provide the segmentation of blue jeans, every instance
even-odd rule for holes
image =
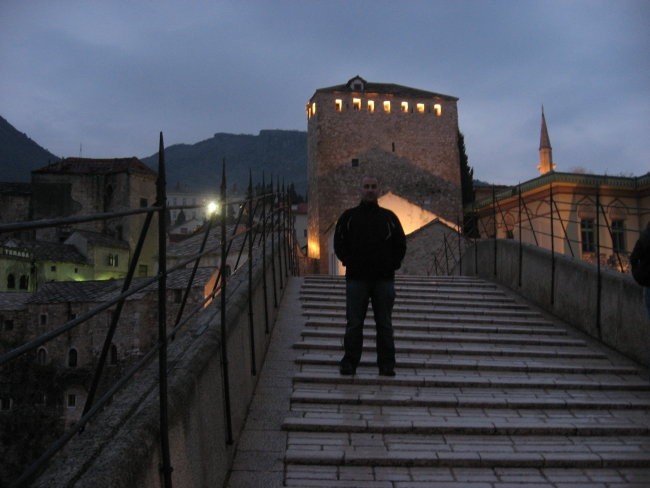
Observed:
[[[395,297],[394,280],[360,280],[346,279],[346,316],[347,322],[344,340],[345,355],[340,363],[347,364],[356,369],[360,361],[363,345],[363,327],[369,302],[372,304],[376,327],[377,363],[380,369],[393,369],[395,365],[395,351],[391,316]]]

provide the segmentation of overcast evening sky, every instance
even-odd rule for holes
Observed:
[[[395,83],[458,97],[459,122],[475,177],[492,183],[514,184],[537,176],[541,110],[543,104],[558,171],[586,170],[591,173],[631,176],[650,171],[650,0],[382,1],[294,1],[44,0],[0,0],[0,116],[57,156],[110,157],[145,157],[157,152],[158,132],[163,130],[166,145],[199,142],[218,132],[257,134],[262,129],[307,130],[305,104],[317,88],[344,83],[357,74],[372,82]]]

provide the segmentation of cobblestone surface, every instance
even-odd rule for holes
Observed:
[[[337,374],[345,325],[344,280],[323,276],[289,279],[268,353],[235,458],[227,487],[430,488],[529,488],[544,487],[613,488],[650,486],[650,384],[639,373],[638,366],[507,294],[493,284],[469,278],[398,279],[394,321],[397,355],[396,378],[378,377],[376,368],[372,312],[368,315],[362,361],[354,378]]]

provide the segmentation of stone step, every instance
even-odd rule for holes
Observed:
[[[393,309],[393,317],[402,317],[416,314],[425,316],[434,315],[455,315],[461,313],[465,315],[497,315],[500,317],[517,318],[521,317],[540,318],[541,314],[526,308],[518,308],[520,309],[509,308],[489,307],[484,305],[478,306],[475,305],[470,308],[461,304],[457,306],[441,305],[443,306],[406,306],[396,303]],[[313,302],[305,302],[303,305],[303,314],[312,315],[312,310],[326,312],[333,310],[342,316],[345,316],[345,306],[341,304],[340,306],[329,306],[332,304],[324,304]],[[371,316],[372,306],[369,306],[369,314]]]
[[[506,303],[517,303],[514,299],[497,290],[483,290],[459,289],[449,290],[445,292],[433,288],[425,289],[408,290],[396,288],[398,301],[421,300],[433,300],[466,301],[470,299],[473,301],[490,301]],[[304,289],[300,294],[301,301],[310,300],[319,300],[324,301],[333,300],[337,300],[341,301],[345,299],[345,292],[344,288],[330,288],[314,289]]]
[[[399,374],[394,377],[381,377],[376,374],[362,374],[358,370],[356,376],[342,376],[335,370],[331,372],[297,372],[293,378],[294,385],[300,383],[324,383],[336,385],[343,384],[373,385],[385,387],[442,388],[477,388],[540,389],[552,390],[559,389],[585,390],[636,391],[650,391],[650,383],[638,377],[629,378],[625,377],[599,380],[598,378],[587,379],[579,378],[574,379],[566,375],[560,378],[554,377],[543,378],[512,374],[507,377],[503,376],[495,377],[474,375],[426,374]]]
[[[397,298],[393,316],[396,343],[397,377],[382,377],[377,374],[371,307],[364,334],[364,354],[355,376],[341,376],[338,371],[345,325],[344,279],[337,277],[307,278],[300,298],[306,325],[294,349],[302,353],[295,359],[300,371],[293,375],[290,413],[282,425],[288,434],[285,462],[285,486],[412,488],[452,486],[465,488],[543,486],[573,486],[578,469],[586,482],[575,486],[597,488],[624,486],[642,480],[638,486],[650,485],[650,433],[650,384],[639,376],[635,365],[608,356],[603,349],[593,347],[503,292],[498,286],[473,278],[443,277],[396,280]],[[521,484],[523,469],[527,476]]]
[[[436,358],[399,357],[398,368],[402,370],[409,368],[489,372],[487,371],[561,374],[565,373],[588,374],[636,375],[640,372],[632,366],[618,366],[610,363],[604,364],[559,364],[555,361],[507,360],[471,359],[451,358],[447,355],[441,355]],[[297,357],[296,363],[302,366],[311,365],[338,367],[342,353],[334,355],[318,354],[307,354]],[[359,368],[374,368],[376,364],[375,360],[368,357],[362,357]]]
[[[441,322],[447,323],[482,324],[519,325],[548,327],[550,322],[537,315],[532,314],[528,316],[514,317],[508,317],[501,313],[497,313],[491,314],[484,311],[477,313],[467,312],[464,308],[462,311],[456,310],[454,311],[450,310],[445,313],[411,313],[397,312],[393,314],[392,319],[397,321],[425,322],[434,324]],[[302,313],[308,320],[313,318],[326,319],[343,320],[345,316],[345,310],[336,311],[332,311],[317,309],[307,310],[303,309]],[[374,321],[374,316],[370,310],[365,320]]]
[[[620,416],[598,418],[592,409],[589,413],[604,423],[595,422],[590,418],[555,418],[551,416],[523,417],[487,417],[483,414],[479,416],[463,417],[459,414],[452,416],[438,416],[399,414],[396,410],[400,407],[389,407],[395,415],[386,414],[362,413],[310,412],[303,417],[287,417],[282,424],[285,431],[313,432],[345,432],[351,434],[371,433],[376,434],[397,434],[422,436],[433,435],[467,435],[472,436],[483,435],[506,436],[517,435],[554,436],[646,436],[650,434],[650,426],[647,419],[635,419],[631,411],[613,411],[622,414],[627,414],[627,419]],[[363,406],[367,411],[373,407]],[[484,409],[474,409],[481,412]]]
[[[463,467],[460,456],[457,465],[435,466],[393,466],[370,465],[366,466],[346,465],[287,464],[285,471],[285,486],[293,487],[330,488],[503,488],[619,488],[628,487],[645,488],[650,485],[650,470],[641,468],[627,467],[619,467],[607,468],[588,466],[570,469],[560,469],[556,466],[552,467],[509,467],[505,466]],[[555,456],[547,455],[547,461],[558,460]]]
[[[459,291],[464,291],[471,294],[482,293],[503,295],[504,294],[495,284],[483,281],[465,282],[458,281],[436,282],[435,281],[427,282],[414,283],[395,281],[395,288],[398,293],[411,293],[421,291],[431,293],[436,293],[445,292],[456,293]],[[340,282],[324,283],[314,283],[306,282],[302,289],[302,292],[312,291],[337,292],[343,294],[346,287],[345,281]]]
[[[438,433],[431,435],[405,435],[401,433],[356,433],[292,432],[288,435],[288,447],[285,457],[285,463],[297,465],[343,466],[432,467],[493,468],[501,467],[520,468],[566,468],[581,469],[588,468],[647,467],[650,463],[650,448],[646,437],[637,435],[626,438],[624,443],[606,442],[609,438],[555,434],[543,436],[531,434],[514,434],[502,439],[492,434],[459,435],[452,433],[445,435]]]
[[[553,325],[545,327],[518,325],[510,326],[482,324],[468,325],[455,323],[455,324],[436,323],[432,324],[420,322],[410,322],[399,320],[392,320],[394,330],[407,330],[425,332],[456,332],[479,333],[517,334],[540,335],[567,335],[567,330]],[[345,320],[332,318],[330,319],[311,319],[306,321],[305,327],[309,328],[330,327],[340,327],[345,328],[346,324]],[[372,331],[374,325],[372,322],[368,324]]]
[[[485,284],[494,286],[495,285],[480,278],[472,276],[447,276],[441,275],[429,276],[399,275],[394,276],[396,284],[413,283],[411,284],[449,283],[453,284],[464,283],[472,283]],[[305,275],[304,282],[306,286],[314,283],[327,284],[333,283],[344,284],[346,280],[344,276],[320,275]]]
[[[414,343],[432,341],[436,343],[446,343],[450,342],[459,343],[465,342],[478,343],[503,344],[558,346],[585,346],[585,341],[581,339],[534,336],[519,334],[496,334],[488,333],[482,334],[460,333],[443,333],[435,332],[421,333],[394,329],[394,341],[409,341]],[[301,333],[301,337],[308,338],[340,339],[342,344],[345,329],[341,327],[337,328],[327,328],[321,327],[317,329],[304,329]],[[368,339],[374,339],[376,334],[372,327],[364,327],[363,336]]]
[[[323,385],[322,390],[314,390],[312,384],[307,384],[303,390],[300,385],[295,386],[291,399],[292,405],[301,404],[309,404],[312,411],[322,410],[325,405],[343,406],[348,405],[389,407],[404,406],[415,409],[419,407],[455,409],[480,409],[523,410],[638,410],[647,411],[650,407],[650,395],[627,392],[606,392],[598,397],[576,397],[573,392],[554,391],[543,396],[534,396],[515,390],[503,391],[481,396],[466,390],[451,393],[418,391],[414,396],[403,392],[390,392],[368,388],[341,389],[333,385]]]
[[[560,349],[548,347],[532,346],[523,345],[518,347],[511,347],[498,344],[483,344],[474,346],[471,342],[462,343],[434,344],[408,344],[399,341],[395,341],[396,356],[416,354],[425,355],[446,353],[470,356],[490,356],[513,357],[546,358],[562,358],[605,359],[606,355],[600,352],[582,347],[575,348],[565,347]],[[294,349],[307,349],[317,351],[342,351],[341,340],[320,340],[304,340],[293,344]],[[373,340],[364,341],[363,351],[367,353],[376,351]]]
[[[517,312],[527,316],[535,314],[526,307],[516,303],[502,302],[493,303],[484,301],[480,303],[468,300],[451,302],[448,300],[397,300],[394,305],[393,309],[393,313],[402,312],[436,313],[440,310],[466,310],[469,306],[477,310],[494,312],[499,313],[503,311],[513,314]],[[303,309],[345,310],[345,300],[329,300],[325,301],[317,300],[303,300]],[[372,310],[372,304],[369,304],[369,310]]]

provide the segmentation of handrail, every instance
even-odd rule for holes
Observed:
[[[133,376],[149,364],[157,354],[158,362],[160,421],[161,487],[172,488],[173,472],[170,457],[167,387],[167,350],[182,328],[202,310],[209,306],[213,308],[212,318],[220,313],[222,359],[223,391],[227,422],[227,444],[232,442],[231,414],[229,408],[228,360],[226,311],[228,304],[227,284],[229,277],[226,272],[228,260],[238,251],[237,261],[232,273],[248,272],[249,325],[248,330],[251,352],[251,376],[256,374],[255,333],[256,321],[251,310],[253,261],[259,256],[263,265],[264,305],[264,332],[269,334],[266,267],[267,253],[267,237],[271,236],[271,271],[273,275],[274,307],[278,307],[276,278],[280,280],[280,288],[284,286],[282,274],[297,273],[297,268],[292,260],[296,245],[288,195],[278,181],[277,190],[267,190],[263,180],[263,194],[253,196],[252,173],[249,178],[249,191],[244,199],[228,201],[226,190],[226,161],[222,161],[221,206],[219,225],[220,243],[213,245],[209,242],[210,232],[216,232],[214,215],[209,218],[196,252],[182,256],[171,266],[167,265],[167,241],[166,212],[173,207],[167,206],[163,136],[160,132],[158,174],[155,203],[150,207],[59,218],[0,224],[0,235],[12,232],[31,230],[139,215],[144,215],[145,219],[125,278],[109,291],[115,295],[85,312],[43,334],[0,354],[0,367],[5,365],[85,323],[102,312],[115,307],[101,350],[82,415],[75,425],[68,429],[23,471],[22,475],[12,482],[11,486],[24,487],[34,480],[56,454],[96,416],[110,401],[113,396],[132,380]],[[123,375],[95,400],[113,339],[118,330],[122,310],[126,300],[138,293],[157,290],[158,321],[158,339]],[[188,307],[193,283],[202,258],[220,253],[222,263],[214,270],[215,281],[211,291]],[[156,228],[151,225],[154,216],[158,216],[158,269],[155,276],[147,278],[134,278],[145,240]],[[167,301],[168,277],[186,271],[188,276],[173,322],[167,323]],[[239,202],[240,212],[228,236],[227,207]],[[246,244],[248,267],[239,269],[239,261]],[[246,209],[248,213],[246,223],[241,222]],[[198,204],[182,208],[198,208]],[[237,250],[232,247],[236,243],[241,247]],[[215,300],[218,295],[221,300],[219,304]]]

